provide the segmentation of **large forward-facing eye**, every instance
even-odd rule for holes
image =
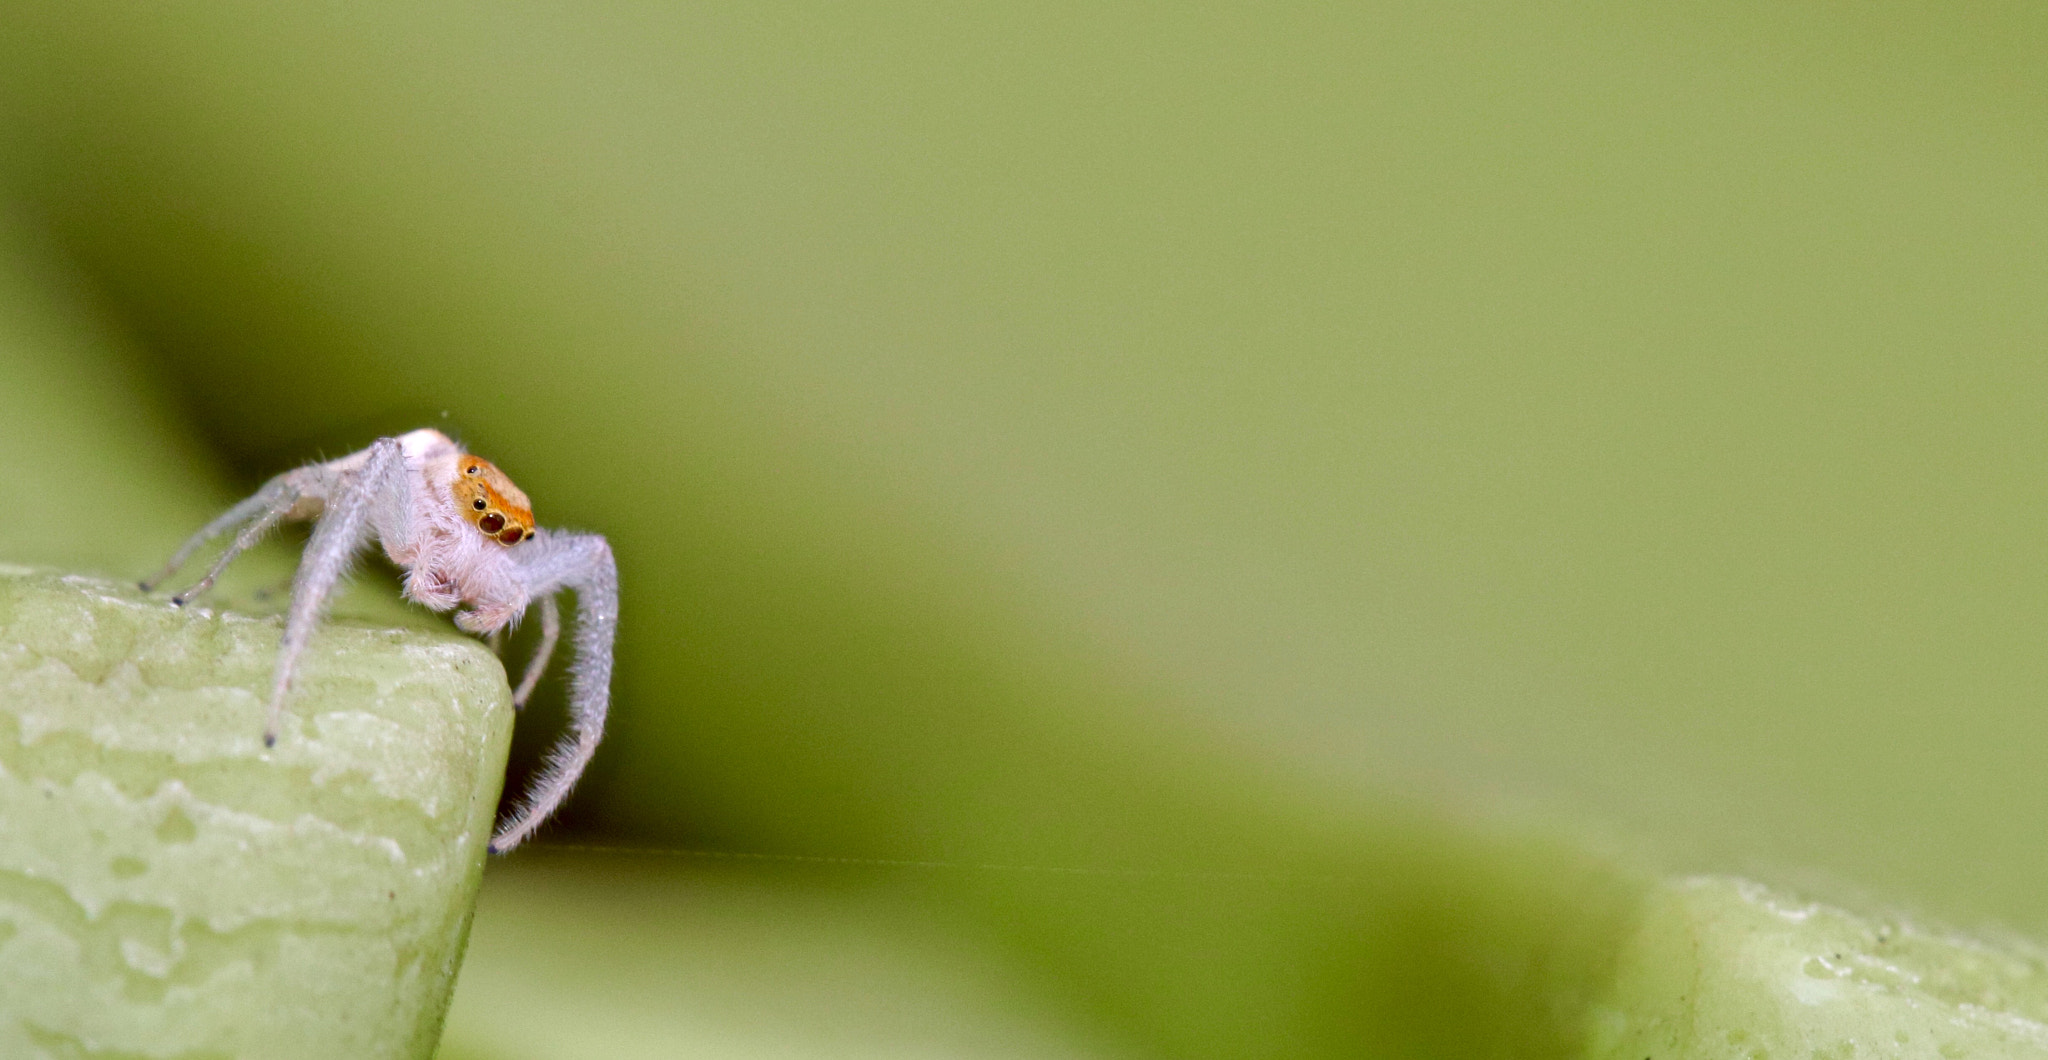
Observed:
[[[515,545],[532,536],[535,525],[528,497],[501,471],[481,458],[465,454],[458,465],[460,472],[449,486],[457,508],[482,533],[503,545]]]

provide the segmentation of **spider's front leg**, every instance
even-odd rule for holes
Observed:
[[[548,598],[565,587],[575,592],[578,604],[569,697],[570,729],[551,751],[540,775],[532,781],[511,816],[502,822],[489,847],[493,853],[503,853],[518,845],[559,807],[588,764],[602,738],[608,710],[619,602],[617,571],[612,553],[605,539],[599,535],[540,531],[514,554],[532,595],[552,604]],[[522,691],[530,691],[531,677],[522,683]]]
[[[400,440],[383,437],[364,451],[365,460],[348,467],[332,468],[324,491],[325,509],[315,525],[294,577],[286,627],[275,666],[264,737],[265,746],[275,746],[284,700],[293,679],[296,662],[318,624],[335,585],[372,532],[371,514],[376,507],[401,508],[411,488]]]
[[[541,638],[529,660],[521,680],[513,692],[512,703],[515,711],[523,709],[547,669],[559,639],[560,629],[560,610],[554,595],[545,595],[534,601],[540,607],[542,632]],[[488,629],[486,641],[491,650],[502,658],[509,625],[499,625]],[[465,622],[467,616],[457,616],[458,625],[469,630]]]
[[[542,634],[520,683],[514,692],[512,701],[515,710],[523,710],[547,667],[558,643],[561,622],[559,607],[554,594],[539,597]]]

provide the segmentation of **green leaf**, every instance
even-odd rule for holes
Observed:
[[[2048,1048],[2048,949],[2014,936],[1991,941],[1930,929],[1904,919],[1865,916],[1773,891],[1753,882],[1720,875],[1671,880],[1649,895],[1637,930],[1618,963],[1613,993],[1592,1011],[1589,1056],[1605,1060],[1704,1058],[1994,1057],[2042,1055]]]
[[[513,714],[502,668],[479,643],[451,634],[331,623],[315,638],[296,684],[276,748],[262,745],[264,699],[281,628],[276,618],[176,608],[121,585],[0,565],[0,836],[0,1055],[355,1058],[431,1056],[463,949],[502,776]]]

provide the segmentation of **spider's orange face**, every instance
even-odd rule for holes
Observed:
[[[489,462],[473,455],[463,454],[457,465],[457,475],[450,488],[459,509],[480,531],[505,545],[515,545],[532,535],[535,525],[529,499],[506,475]]]

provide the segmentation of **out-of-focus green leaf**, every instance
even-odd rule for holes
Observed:
[[[0,498],[7,508],[0,520],[0,561],[50,563],[137,579],[154,570],[175,545],[215,513],[227,497],[202,448],[172,408],[172,397],[142,369],[144,363],[60,251],[31,236],[11,203],[0,204]],[[257,554],[248,565],[276,575],[276,555]],[[229,587],[248,584],[238,576]]]
[[[883,877],[859,866],[778,866],[656,856],[543,852],[494,865],[478,908],[478,922],[440,1060],[666,1060],[768,1056],[825,1060],[968,1057],[998,1060],[1106,1058],[1125,1054],[1078,1039],[1059,1012],[1039,1000],[1030,976],[989,948],[947,932]]]

